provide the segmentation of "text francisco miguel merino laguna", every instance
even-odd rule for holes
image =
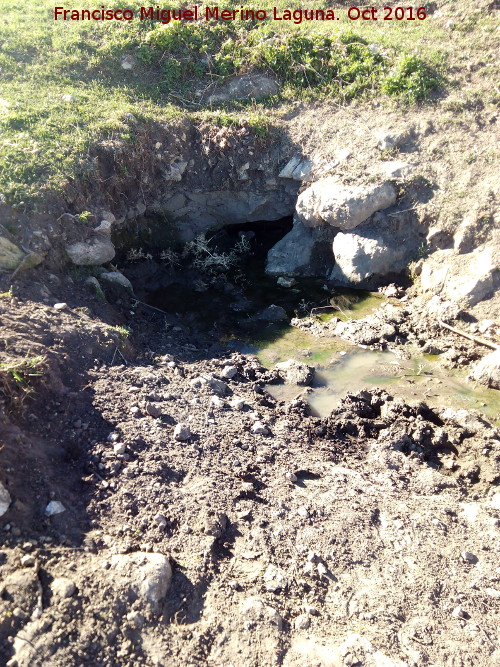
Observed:
[[[340,20],[333,9],[318,10],[300,9],[290,9],[280,10],[274,6],[272,13],[262,9],[247,9],[243,7],[239,9],[222,9],[217,6],[211,6],[201,7],[196,5],[191,9],[163,9],[159,6],[153,7],[141,7],[136,10],[132,9],[108,9],[102,5],[97,9],[66,9],[60,6],[54,8],[54,20],[71,21],[132,21],[135,17],[142,21],[147,20],[168,24],[174,21],[222,20],[227,21],[263,21],[269,19],[277,21],[292,21],[299,24],[304,20],[328,21],[335,20]]]

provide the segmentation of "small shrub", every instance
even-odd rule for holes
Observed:
[[[440,84],[440,79],[438,75],[432,68],[419,58],[415,56],[404,56],[399,59],[396,65],[387,76],[382,84],[382,88],[383,92],[391,96],[395,96],[403,98],[410,102],[418,102],[427,99],[433,91],[437,89]]]

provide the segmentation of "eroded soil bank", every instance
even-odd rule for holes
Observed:
[[[327,418],[313,417],[305,400],[276,401],[264,388],[279,381],[275,370],[263,367],[256,358],[223,348],[217,332],[201,332],[195,323],[136,304],[111,306],[90,293],[81,280],[39,272],[36,281],[18,282],[14,295],[4,294],[0,302],[5,347],[11,358],[45,357],[39,376],[24,378],[36,391],[24,397],[15,381],[4,394],[1,460],[11,504],[2,518],[1,605],[2,658],[8,665],[239,665],[493,665],[498,658],[499,571],[498,558],[500,432],[478,413],[428,406],[418,397],[411,403],[378,388],[347,395]],[[474,345],[439,331],[440,338],[465,358]]]

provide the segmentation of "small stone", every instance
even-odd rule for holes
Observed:
[[[319,562],[317,565],[317,570],[319,575],[321,576],[325,576],[327,573],[327,569],[325,565],[323,563]]]
[[[311,620],[309,615],[307,614],[302,614],[300,615],[294,619],[294,625],[295,629],[300,630],[305,630],[309,628],[310,626]]]
[[[267,591],[275,593],[284,589],[287,587],[288,583],[285,573],[279,568],[274,565],[270,564],[267,568],[264,574],[264,585]]]
[[[262,422],[258,421],[257,421],[252,425],[251,429],[252,433],[260,435],[269,435],[269,430]]]
[[[190,439],[191,433],[190,429],[188,425],[182,423],[178,423],[175,427],[174,432],[174,438],[179,441],[186,441]]]
[[[478,560],[477,556],[469,552],[463,551],[460,554],[463,561],[473,564],[478,562]]]
[[[166,517],[163,514],[159,513],[155,515],[154,520],[154,521],[159,527],[164,528],[167,526],[167,521]]]
[[[285,474],[285,478],[288,480],[293,483],[297,482],[297,476],[293,473],[289,472]]]
[[[107,436],[107,440],[110,442],[115,442],[119,440],[120,436],[117,432],[112,432]]]
[[[234,366],[225,366],[221,372],[220,376],[226,379],[231,379],[235,377],[235,376],[238,372],[236,367]]]
[[[74,582],[68,578],[64,577],[60,577],[53,580],[50,586],[52,594],[60,598],[67,598],[72,597],[76,590],[76,586]]]
[[[63,302],[59,303],[57,303],[53,305],[54,310],[59,311],[63,310],[67,308],[67,303]]]
[[[241,485],[241,490],[244,492],[253,492],[254,490],[254,485],[250,482],[243,482]]]
[[[139,417],[141,416],[140,409],[138,406],[134,406],[130,408],[130,414],[135,417]]]
[[[23,556],[20,561],[22,566],[25,567],[34,567],[34,566],[36,562],[35,557],[32,555],[28,554],[24,556]]]
[[[113,448],[115,454],[119,456],[124,455],[126,451],[126,445],[123,443],[116,443]]]
[[[296,285],[297,281],[293,278],[279,277],[277,281],[278,285],[286,288],[290,288]]]
[[[59,501],[52,501],[47,504],[45,511],[45,515],[49,517],[62,513],[66,511],[66,509],[63,504]]]
[[[229,406],[238,411],[243,411],[245,407],[245,401],[242,399],[237,397],[230,401]]]
[[[309,517],[309,513],[306,507],[304,506],[302,506],[298,508],[297,513],[300,517],[304,518],[308,518]]]
[[[155,418],[157,418],[161,417],[162,412],[160,408],[154,404],[150,403],[146,403],[146,412],[151,416]]]
[[[308,604],[304,604],[303,607],[305,612],[313,616],[319,616],[319,611],[313,606]]]
[[[137,628],[142,628],[145,622],[145,619],[143,615],[138,612],[134,611],[128,613],[126,617],[128,622],[133,626]]]
[[[453,610],[451,615],[456,618],[460,618],[462,619],[467,618],[467,613],[460,606],[456,606]]]

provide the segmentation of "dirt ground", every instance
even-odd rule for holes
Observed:
[[[163,315],[139,307],[130,319],[68,279],[40,272],[0,300],[5,357],[13,360],[41,354],[45,359],[41,374],[29,379],[33,392],[26,396],[15,392],[15,380],[4,386],[0,467],[12,504],[2,520],[0,623],[2,663],[10,666],[249,665],[493,665],[499,658],[500,573],[498,563],[500,433],[478,414],[430,409],[421,403],[410,406],[376,388],[344,399],[328,419],[314,418],[303,401],[276,402],[262,387],[276,380],[276,372],[263,369],[254,357],[231,353],[171,317],[166,329]],[[163,553],[168,563],[148,574],[143,564]],[[47,517],[47,504],[61,501],[66,511]],[[183,441],[175,438],[178,423],[190,428]],[[119,327],[127,324],[134,329],[126,342]],[[68,303],[66,309],[54,310],[55,301]]]

